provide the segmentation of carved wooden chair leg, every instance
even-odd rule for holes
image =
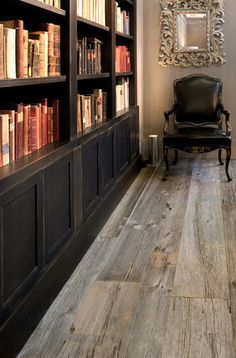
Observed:
[[[166,167],[163,178],[161,179],[164,181],[166,181],[169,174],[169,167],[168,152],[168,148],[164,147],[163,150],[164,162],[165,160]]]
[[[222,149],[219,149],[218,154],[218,158],[220,165],[223,165],[224,164],[222,160]]]
[[[178,150],[175,150],[175,158],[173,162],[173,165],[176,165],[178,161]]]
[[[228,169],[231,156],[231,148],[227,148],[226,151],[226,164],[225,169],[227,178],[229,182],[233,179],[232,178],[229,174]]]

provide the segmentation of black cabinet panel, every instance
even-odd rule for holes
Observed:
[[[120,175],[124,173],[127,168],[129,164],[130,154],[130,133],[129,122],[129,118],[125,118],[119,123],[118,128],[118,144],[117,148],[118,154],[118,171]]]
[[[72,170],[72,157],[70,156],[61,160],[54,165],[45,170],[45,189],[44,193],[45,197],[45,230],[46,260],[54,254],[65,240],[72,234],[73,228],[73,218],[72,195],[73,181]]]
[[[138,154],[139,152],[139,121],[137,113],[134,113],[130,118],[130,160],[133,161]]]
[[[114,127],[113,127],[102,136],[101,137],[101,157],[100,161],[101,167],[101,191],[106,190],[112,183],[115,178],[116,156],[116,149],[115,132]]]
[[[41,186],[40,175],[36,175],[1,196],[1,245],[2,249],[1,264],[1,300],[3,308],[15,300],[17,296],[23,292],[32,280],[33,277],[40,268],[42,264],[42,213]]]
[[[84,217],[86,217],[88,213],[92,210],[98,197],[99,193],[99,167],[98,163],[99,157],[99,143],[98,139],[91,141],[83,146],[82,151],[82,167],[83,189],[83,205]]]

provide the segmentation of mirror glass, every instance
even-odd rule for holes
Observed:
[[[209,51],[208,31],[209,25],[209,19],[207,11],[176,11],[176,51],[202,51],[204,52]]]

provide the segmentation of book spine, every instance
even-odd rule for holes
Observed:
[[[13,79],[17,78],[16,77],[16,30],[14,29],[8,28],[4,28],[5,40],[6,41],[5,46],[5,51],[6,71],[6,78]]]
[[[2,151],[2,162],[3,166],[9,164],[10,157],[9,142],[9,115],[7,114],[5,114],[0,116],[0,122],[1,126],[0,127],[0,131],[2,139],[2,147],[1,145]]]
[[[24,24],[22,20],[16,20],[16,74],[18,78],[23,78],[24,76]]]
[[[3,24],[0,24],[0,79],[3,79],[4,77],[4,29]]]
[[[23,59],[24,63],[24,77],[28,77],[28,30],[24,30],[24,36],[23,40],[24,44],[24,61]]]
[[[28,155],[29,153],[29,145],[28,147],[29,141],[29,106],[27,105],[23,107],[23,155]]]
[[[56,99],[52,101],[53,111],[53,141],[55,142],[59,141],[59,101],[60,100]]]
[[[17,159],[22,157],[23,155],[23,112],[21,111],[16,113],[17,126],[17,130],[16,134],[17,138]]]

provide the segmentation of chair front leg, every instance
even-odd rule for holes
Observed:
[[[176,165],[178,161],[178,150],[175,150],[175,158],[173,162],[173,165]]]
[[[222,165],[224,164],[222,160],[222,149],[219,149],[218,155],[218,159],[221,166]]]
[[[166,181],[169,174],[169,166],[168,153],[168,149],[167,147],[163,147],[163,153],[164,159],[166,166],[166,167],[163,178],[161,179],[164,181]]]
[[[226,151],[226,164],[225,169],[227,178],[229,182],[233,179],[232,178],[229,174],[228,169],[231,156],[231,148],[227,148]]]

